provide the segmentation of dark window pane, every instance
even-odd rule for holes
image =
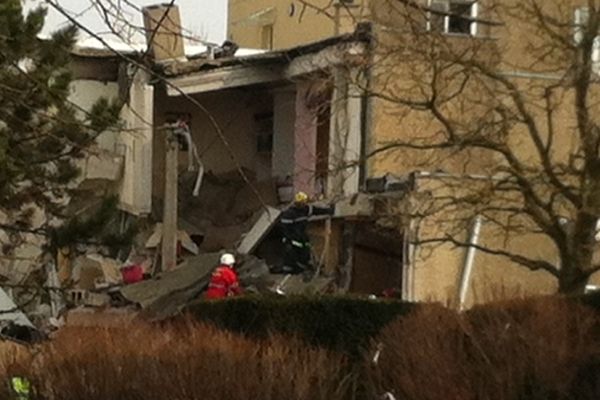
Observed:
[[[471,10],[473,6],[472,3],[456,2],[450,2],[449,30],[450,33],[470,34],[471,20]]]

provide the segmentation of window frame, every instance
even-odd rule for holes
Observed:
[[[461,18],[451,14],[450,9],[453,4],[462,4],[466,5],[470,4],[470,13],[469,18],[473,19],[477,19],[479,15],[479,0],[427,0],[427,6],[429,9],[433,9],[435,3],[442,5],[444,9],[441,11],[445,14],[443,17],[443,26],[442,30],[436,30],[432,24],[432,20],[434,15],[431,11],[427,11],[427,15],[426,30],[429,32],[439,32],[446,35],[467,36],[477,36],[479,31],[477,21],[469,21],[469,33],[461,32],[451,31],[451,25],[450,23],[452,18]]]
[[[574,9],[573,23],[574,29],[573,36],[573,40],[576,46],[578,46],[583,38],[582,36],[583,34],[581,31],[587,22],[587,19],[589,19],[589,7],[585,6],[581,6]],[[600,74],[600,32],[594,39],[594,41],[591,56],[593,73]]]

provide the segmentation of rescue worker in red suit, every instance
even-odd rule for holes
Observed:
[[[220,265],[216,268],[211,277],[205,296],[206,299],[219,299],[239,295],[242,291],[239,282],[238,276],[234,268],[235,262],[235,258],[232,254],[226,253],[221,256]]]

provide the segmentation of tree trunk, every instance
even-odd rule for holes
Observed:
[[[589,275],[580,269],[575,267],[562,265],[567,268],[561,268],[558,278],[559,284],[559,293],[572,295],[583,294],[589,279]]]

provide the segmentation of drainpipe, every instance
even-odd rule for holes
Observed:
[[[369,176],[369,172],[368,167],[369,163],[367,157],[368,153],[372,150],[370,145],[371,135],[374,127],[373,120],[373,96],[371,96],[373,83],[373,73],[372,68],[367,68],[364,74],[365,83],[364,81],[365,88],[360,95],[362,96],[361,103],[362,103],[361,110],[362,114],[361,119],[361,141],[360,154],[359,177],[360,181],[359,185],[362,190],[366,190],[366,181]],[[374,64],[373,47],[372,39],[370,38],[367,46],[367,50],[370,64]]]
[[[473,222],[468,242],[469,247],[468,247],[461,275],[461,278],[459,288],[459,311],[462,311],[464,308],[469,287],[476,253],[476,246],[479,242],[482,220],[481,216],[476,216]]]
[[[403,264],[402,287],[402,299],[405,301],[414,301],[414,270],[416,266],[415,258],[416,248],[413,241],[416,236],[416,221],[412,218],[408,227],[404,229],[403,248]]]

